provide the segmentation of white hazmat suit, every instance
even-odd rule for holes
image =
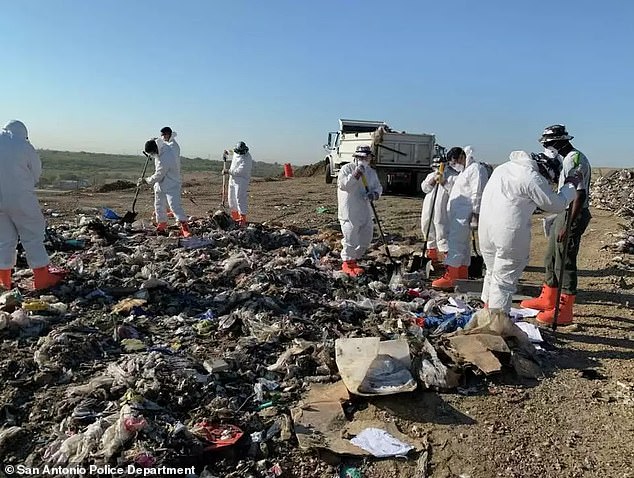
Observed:
[[[562,212],[576,196],[575,187],[567,183],[559,193],[554,192],[552,186],[540,173],[536,162],[525,151],[513,151],[510,155],[510,160],[495,169],[483,192],[479,222],[479,245],[486,267],[486,272],[481,298],[492,309],[501,309],[509,313],[517,282],[528,262],[531,237],[531,217],[537,207],[547,212]]]
[[[181,155],[180,146],[176,140],[175,139],[177,135],[177,134],[174,130],[170,136],[170,140],[165,142],[168,145],[172,148],[179,164],[180,166],[180,160],[181,162],[180,155]]]
[[[45,232],[45,221],[35,191],[35,185],[39,180],[42,169],[39,156],[28,140],[27,128],[21,121],[11,121],[0,132],[0,270],[12,269],[16,262],[16,249],[19,239],[23,245],[29,265],[33,270],[49,265],[49,256],[44,246]]]
[[[356,160],[344,165],[338,173],[338,188],[337,192],[338,204],[338,217],[343,233],[341,257],[343,261],[353,261],[361,258],[371,243],[373,235],[373,215],[367,193],[361,178],[357,179],[354,174],[358,164]],[[382,187],[375,170],[369,166],[363,171],[369,190],[377,199],[382,193]]]
[[[448,214],[449,222],[448,243],[449,249],[445,263],[448,266],[457,268],[470,265],[470,229],[472,214],[479,214],[482,192],[487,181],[487,173],[485,168],[475,160],[472,148],[468,146],[464,148],[466,155],[466,163],[463,171],[456,176],[448,199]]]
[[[232,211],[236,211],[241,215],[246,216],[248,212],[248,189],[251,177],[253,164],[253,160],[249,152],[242,154],[234,152],[229,171],[230,177],[228,187],[228,200],[229,206]]]
[[[448,220],[447,207],[449,196],[455,176],[459,173],[450,167],[446,167],[443,174],[445,182],[442,185],[438,184],[438,193],[433,192],[436,187],[435,179],[438,175],[437,171],[431,172],[421,184],[421,188],[425,196],[423,202],[421,214],[421,232],[426,235],[429,226],[429,234],[427,238],[427,249],[437,249],[445,254],[448,250],[447,229]],[[435,193],[436,195],[432,223],[430,228],[429,222]]]
[[[167,211],[168,206],[178,221],[185,223],[188,219],[182,206],[181,197],[181,192],[182,180],[180,170],[180,163],[173,149],[162,139],[159,138],[155,140],[157,144],[159,152],[158,156],[154,154],[155,170],[153,175],[145,179],[147,183],[153,186],[155,197],[154,203],[156,219],[158,223],[162,223],[167,222],[168,218]]]

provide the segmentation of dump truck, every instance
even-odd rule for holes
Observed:
[[[420,183],[431,170],[432,161],[435,156],[444,157],[445,148],[437,144],[434,134],[415,134],[393,131],[386,122],[378,121],[372,121],[340,119],[338,131],[328,133],[328,142],[324,145],[327,155],[325,159],[325,179],[328,184],[332,183],[343,165],[353,161],[353,154],[357,146],[366,145],[371,146],[376,157],[374,166],[385,192],[403,192],[416,193],[420,192]]]

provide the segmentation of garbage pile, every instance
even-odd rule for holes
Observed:
[[[497,373],[507,368],[532,379],[541,375],[535,350],[527,336],[505,316],[478,311],[479,301],[430,291],[423,288],[423,276],[413,272],[390,282],[382,257],[367,261],[367,276],[354,280],[338,272],[340,261],[327,236],[316,231],[255,225],[239,229],[227,214],[220,212],[192,223],[193,238],[159,237],[135,224],[127,227],[115,221],[86,217],[48,229],[53,263],[71,269],[66,283],[42,295],[29,291],[30,273],[26,268],[15,273],[17,288],[0,296],[0,453],[6,463],[44,467],[78,465],[193,466],[199,476],[296,476],[309,461],[299,450],[329,447],[360,455],[391,456],[380,443],[393,440],[392,449],[403,455],[423,449],[414,440],[376,424],[355,423],[327,388],[331,406],[322,415],[306,405],[324,387],[337,387],[348,402],[353,383],[356,395],[367,397],[422,389],[449,390],[465,385],[469,377]],[[332,432],[344,420],[356,440],[339,449],[327,440],[316,440],[316,433],[325,426]],[[363,354],[355,347],[363,341]]]
[[[623,169],[619,171],[614,171],[608,175],[599,177],[591,184],[591,206],[600,209],[608,210],[613,212],[620,217],[630,217],[634,216],[634,170]]]
[[[592,185],[591,205],[597,208],[612,211],[616,215],[627,219],[626,224],[620,224],[623,230],[616,235],[617,241],[608,247],[616,252],[634,254],[634,171],[625,169],[620,171],[615,171],[610,175],[597,178]]]

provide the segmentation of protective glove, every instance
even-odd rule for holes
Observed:
[[[361,164],[359,164],[354,171],[353,176],[357,179],[361,178],[361,176],[365,174],[365,165]]]
[[[572,184],[576,189],[579,184],[580,184],[583,178],[581,172],[577,170],[565,179],[564,183],[568,183]]]
[[[138,178],[136,186],[137,188],[141,188],[142,186],[147,184],[147,183],[144,178]]]
[[[367,197],[370,201],[374,201],[379,199],[379,196],[378,192],[372,191],[371,191],[367,193]]]
[[[476,230],[478,229],[479,215],[474,213],[471,218],[470,225],[471,230]]]

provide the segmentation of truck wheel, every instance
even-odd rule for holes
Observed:
[[[326,184],[330,184],[333,182],[333,178],[331,172],[331,168],[329,162],[326,164],[325,173],[325,180]]]

